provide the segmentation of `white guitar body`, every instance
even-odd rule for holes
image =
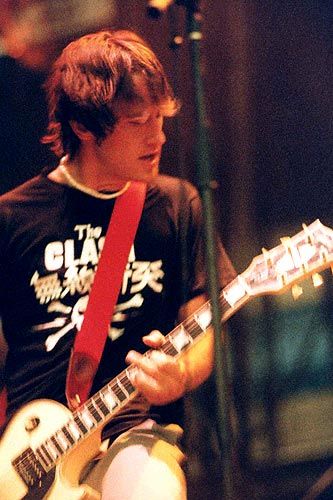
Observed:
[[[50,435],[66,423],[71,416],[71,412],[64,406],[59,403],[49,400],[36,400],[24,406],[12,419],[9,427],[4,434],[0,443],[0,485],[6,485],[5,489],[1,488],[0,495],[1,500],[20,500],[28,494],[28,488],[12,464],[12,460],[28,448],[34,450]],[[89,435],[86,439],[67,454],[55,468],[54,478],[48,491],[40,497],[36,489],[30,494],[32,499],[44,498],[48,500],[77,500],[81,499],[88,500],[97,500],[101,495],[87,485],[78,485],[79,477],[84,466],[99,453],[101,442],[101,429]]]

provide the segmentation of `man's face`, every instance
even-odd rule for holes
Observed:
[[[113,109],[118,120],[113,131],[99,144],[93,143],[94,155],[98,163],[100,179],[106,183],[121,181],[136,180],[147,182],[151,181],[158,173],[162,147],[166,140],[163,130],[163,124],[164,118],[158,105],[151,102],[147,95],[143,95],[143,101],[139,103],[128,103],[124,101],[118,102]],[[99,186],[100,190],[104,186]]]

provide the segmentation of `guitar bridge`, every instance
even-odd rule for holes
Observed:
[[[28,448],[18,457],[12,462],[13,466],[24,482],[29,489],[33,487],[41,484],[41,478],[46,475],[46,472],[41,464],[35,455],[31,448]]]

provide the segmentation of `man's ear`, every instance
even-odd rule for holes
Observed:
[[[93,133],[87,130],[84,125],[73,120],[72,119],[69,123],[73,131],[81,141],[90,141],[95,139]]]

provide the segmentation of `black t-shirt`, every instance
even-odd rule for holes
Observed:
[[[27,402],[41,397],[66,403],[64,391],[69,357],[76,331],[80,327],[115,200],[100,199],[63,185],[55,183],[43,173],[0,198],[0,310],[5,338],[9,347],[5,369],[5,377],[8,394],[8,416]],[[143,212],[125,271],[120,293],[100,365],[93,384],[92,394],[125,368],[125,357],[130,348],[143,352],[147,349],[142,342],[142,336],[154,329],[167,333],[174,327],[179,307],[188,300],[205,291],[205,279],[200,199],[194,187],[186,181],[160,175],[154,183],[148,186]],[[143,403],[124,410],[117,420],[122,429],[134,424],[152,412],[158,421],[178,419],[173,412],[176,406],[150,409]],[[219,249],[222,287],[234,277],[234,271],[221,245]]]

